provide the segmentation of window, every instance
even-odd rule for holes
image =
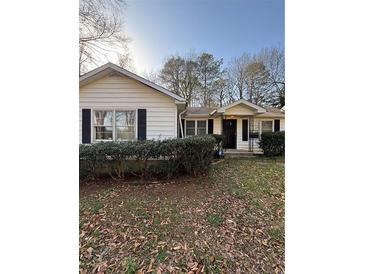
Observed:
[[[116,140],[134,140],[135,138],[135,112],[133,111],[117,111],[115,112],[116,118]]]
[[[207,133],[206,122],[205,120],[198,120],[197,123],[197,135],[205,135]]]
[[[94,139],[97,140],[112,140],[113,138],[113,111],[94,111]]]
[[[261,121],[261,132],[272,132],[273,130],[273,121]]]
[[[194,136],[195,134],[195,121],[193,120],[186,120],[186,134],[187,138],[189,136]]]
[[[107,110],[108,111],[100,110],[93,111],[94,115],[94,140],[99,141],[114,140],[121,141],[130,140],[134,140],[136,135],[135,118],[135,111]]]
[[[199,135],[203,135],[207,134],[207,121],[205,120],[187,120],[185,121],[186,125],[186,128],[185,133],[186,137],[190,136]]]

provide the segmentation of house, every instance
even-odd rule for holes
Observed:
[[[147,80],[112,63],[108,63],[83,75],[79,79],[79,113],[80,143],[91,143],[99,141],[120,141],[153,139],[182,138],[195,135],[212,134],[224,134],[224,148],[240,149],[253,151],[258,148],[258,141],[262,132],[269,131],[284,131],[285,114],[283,110],[272,108],[265,108],[254,104],[242,99],[224,107],[218,108],[194,107],[186,107],[185,99],[171,92],[166,89]]]

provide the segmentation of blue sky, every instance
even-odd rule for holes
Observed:
[[[284,47],[284,0],[202,0],[127,0],[127,9],[125,15],[125,27],[127,35],[132,39],[130,46],[137,72],[141,73],[158,70],[162,65],[166,57],[172,54],[186,55],[191,51],[198,53],[205,51],[212,53],[217,57],[223,57],[226,64],[233,56],[238,56],[245,52],[257,53],[262,47],[280,46]]]

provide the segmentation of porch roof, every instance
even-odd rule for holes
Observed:
[[[211,112],[212,112],[218,109],[217,107],[186,107],[186,111],[184,116],[187,117],[209,117]]]
[[[238,116],[247,115],[254,115],[258,117],[285,117],[285,112],[281,109],[276,108],[272,107],[263,107],[257,106],[259,111],[257,109],[253,109],[250,105],[247,105],[251,111],[245,114],[241,112],[241,113],[237,112],[236,115],[234,111],[230,111],[226,114],[226,110],[235,106],[240,106],[240,100],[234,103],[237,104],[232,104],[226,107],[223,112],[223,108],[215,107],[187,107],[183,115],[184,118],[208,118],[219,117],[222,115]]]

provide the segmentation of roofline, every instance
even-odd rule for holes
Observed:
[[[110,62],[86,73],[79,77],[79,83],[81,87],[86,81],[87,80],[96,75],[108,69],[111,69],[119,73],[138,81],[158,91],[175,99],[181,103],[185,103],[186,100],[182,97],[181,97],[162,87],[144,78],[121,67]]]
[[[208,114],[185,114],[185,117],[190,118],[208,118],[211,116]]]
[[[261,107],[246,100],[242,99],[240,99],[226,106],[222,107],[217,110],[217,112],[222,113],[223,113],[228,109],[234,106],[238,105],[242,103],[246,104],[248,106],[257,110],[257,113],[264,113],[268,111],[266,109]]]

